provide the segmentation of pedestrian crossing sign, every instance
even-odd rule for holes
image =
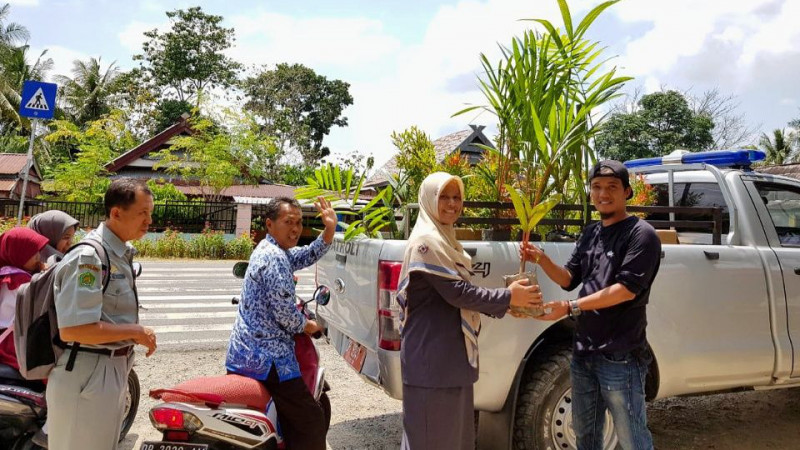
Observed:
[[[19,112],[21,116],[42,119],[52,119],[54,115],[57,89],[57,85],[53,83],[47,83],[38,81],[26,80],[23,85]]]

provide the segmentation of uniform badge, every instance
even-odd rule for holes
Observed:
[[[420,244],[418,247],[418,252],[421,254],[425,254],[427,253],[429,248],[428,247],[426,244]]]
[[[86,271],[80,274],[78,278],[80,286],[85,287],[90,287],[94,286],[96,279],[95,275],[91,272]]]

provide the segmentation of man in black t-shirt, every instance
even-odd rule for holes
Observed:
[[[633,196],[627,169],[618,161],[608,160],[597,163],[590,173],[591,201],[600,215],[601,222],[591,224],[585,228],[567,264],[563,267],[556,264],[537,247],[529,244],[521,249],[521,257],[539,264],[549,278],[569,292],[582,283],[579,299],[551,302],[552,312],[539,319],[556,320],[569,316],[576,320],[576,329],[571,367],[573,425],[577,438],[578,450],[602,449],[605,409],[610,411],[621,447],[625,449],[653,449],[652,436],[647,428],[644,386],[648,367],[652,359],[646,340],[646,310],[651,286],[660,265],[661,243],[651,225],[626,213],[626,201]]]

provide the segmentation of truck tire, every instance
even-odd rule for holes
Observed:
[[[524,375],[519,388],[513,430],[513,447],[518,450],[564,450],[576,448],[575,434],[572,429],[570,372],[571,350],[571,343],[560,343],[545,349],[532,361],[533,365]],[[604,431],[604,449],[609,450],[616,448],[617,440],[610,414],[606,411],[606,425]]]

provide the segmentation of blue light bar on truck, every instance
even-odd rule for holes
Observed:
[[[700,152],[695,153],[682,150],[677,150],[666,156],[631,160],[624,163],[627,168],[633,168],[647,166],[654,166],[672,164],[690,164],[703,163],[720,167],[748,167],[754,162],[764,160],[766,156],[765,152],[758,150],[724,150]]]

